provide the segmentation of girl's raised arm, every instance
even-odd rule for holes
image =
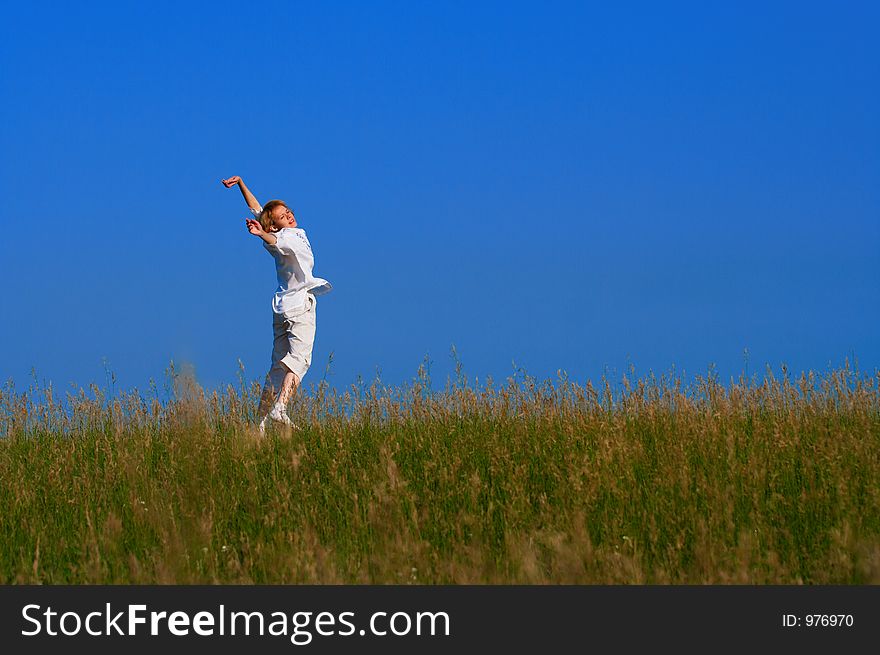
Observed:
[[[234,176],[221,180],[222,184],[228,189],[237,184],[248,206],[253,212],[258,213],[261,211],[261,205],[247,187],[242,179],[238,176]]]

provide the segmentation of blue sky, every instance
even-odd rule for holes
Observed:
[[[237,190],[222,188],[220,178],[240,174],[260,200],[286,199],[310,237],[316,258],[315,274],[331,280],[335,291],[319,300],[314,363],[305,383],[319,381],[333,351],[332,383],[340,387],[377,374],[393,385],[412,378],[427,354],[437,381],[452,371],[452,343],[469,375],[507,377],[515,364],[542,379],[563,369],[577,381],[627,369],[704,373],[712,363],[723,376],[739,374],[748,348],[750,365],[822,370],[854,355],[868,371],[880,364],[880,49],[874,30],[880,17],[876,4],[760,3],[445,3],[53,3],[7,4],[0,46],[5,70],[0,82],[0,166],[5,196],[0,243],[0,374],[26,386],[32,372],[61,386],[103,381],[105,359],[123,387],[161,378],[170,360],[190,363],[208,387],[235,382],[240,358],[249,378],[263,377],[271,349],[272,260],[242,226],[247,210]]]

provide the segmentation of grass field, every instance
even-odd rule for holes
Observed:
[[[424,367],[411,384],[389,390],[377,382],[330,394],[322,386],[298,397],[290,410],[303,429],[259,439],[251,426],[259,389],[252,383],[207,395],[187,376],[174,373],[173,398],[162,403],[154,394],[120,393],[109,399],[96,386],[58,399],[51,387],[18,392],[9,382],[0,395],[0,583],[845,583],[880,583],[880,373],[859,373],[848,366],[822,374],[767,371],[762,378],[719,381],[712,374],[685,381],[672,375],[577,385],[563,377],[542,383],[521,374],[498,384],[460,379],[432,393]]]

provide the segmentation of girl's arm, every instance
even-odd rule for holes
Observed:
[[[249,208],[255,213],[259,213],[262,208],[260,204],[239,176],[234,176],[220,181],[227,187],[225,188],[230,188],[237,184]]]
[[[259,221],[252,219],[246,219],[246,224],[248,231],[252,234],[261,238],[266,243],[270,245],[275,245],[277,242],[277,237],[273,234],[265,232],[259,222]]]

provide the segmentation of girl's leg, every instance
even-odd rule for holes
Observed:
[[[266,377],[262,391],[258,411],[258,416],[263,417],[267,415],[271,409],[277,394],[276,389],[272,381],[272,377],[270,372]]]
[[[258,413],[262,416],[268,413],[275,406],[286,407],[288,402],[299,385],[299,379],[297,375],[288,369],[282,364],[276,364],[267,376],[261,395]]]
[[[289,369],[282,363],[282,359],[287,355],[289,349],[286,326],[283,318],[273,314],[273,349],[270,369],[267,374],[262,391],[258,409],[258,417],[261,419],[269,414],[284,385]]]
[[[295,373],[288,370],[283,379],[280,389],[274,402],[274,406],[279,406],[286,409],[288,403],[294,392],[299,385],[299,380]]]
[[[287,414],[287,404],[299,385],[299,380],[298,376],[281,363],[277,363],[270,371],[263,389],[260,403],[259,414],[262,418],[259,425],[261,432],[264,432],[266,424],[271,419],[292,426],[293,424]],[[279,393],[274,393],[277,388]]]
[[[273,351],[273,363],[266,380],[260,403],[260,415],[292,425],[286,411],[288,402],[301,384],[301,374],[293,370],[305,372],[310,365],[315,332],[314,296],[309,298],[310,305],[306,312],[294,319],[287,319],[276,315],[273,325],[275,340]],[[265,425],[265,418],[260,427]]]

